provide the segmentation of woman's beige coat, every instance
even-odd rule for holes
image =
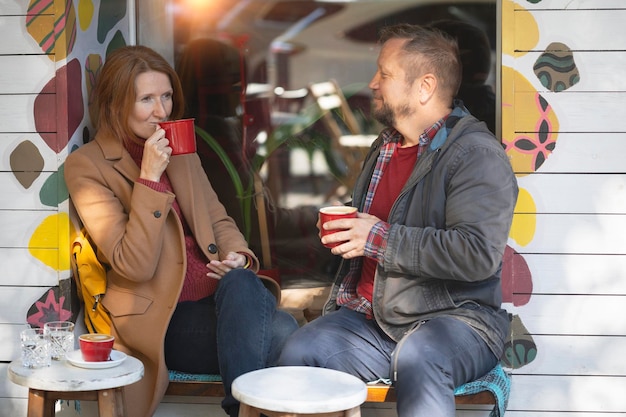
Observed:
[[[65,180],[74,206],[97,247],[99,258],[110,266],[107,275],[108,282],[103,304],[111,314],[116,342],[115,348],[137,357],[144,363],[145,375],[141,381],[128,387],[125,392],[127,417],[146,417],[152,415],[161,400],[168,385],[168,374],[164,359],[164,340],[169,321],[176,306],[185,276],[186,262],[184,235],[181,220],[171,206],[175,197],[199,245],[209,260],[222,258],[229,252],[245,252],[254,258],[253,270],[258,271],[258,260],[250,250],[233,220],[229,217],[212,188],[196,154],[173,156],[166,172],[177,194],[159,192],[137,182],[140,170],[120,141],[114,138],[97,135],[95,140],[83,146],[68,156],[65,165]]]

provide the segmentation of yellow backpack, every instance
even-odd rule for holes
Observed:
[[[84,319],[87,330],[91,333],[101,333],[110,334],[111,330],[111,321],[109,313],[104,307],[101,302],[106,292],[106,269],[98,259],[96,255],[95,248],[86,230],[83,228],[73,242],[71,255],[73,275],[77,286],[77,291],[80,298],[84,305]]]

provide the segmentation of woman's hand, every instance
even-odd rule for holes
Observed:
[[[225,274],[234,269],[242,268],[246,265],[247,261],[247,257],[242,254],[233,252],[229,252],[226,257],[223,261],[212,260],[207,266],[211,272],[207,273],[208,277],[216,279],[221,279]]]
[[[165,131],[161,128],[157,126],[156,131],[145,141],[142,161],[141,166],[140,178],[156,182],[159,182],[162,174],[168,165],[172,151],[171,147],[169,147],[169,140],[165,136]]]

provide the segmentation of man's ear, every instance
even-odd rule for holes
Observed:
[[[431,99],[435,93],[437,86],[437,79],[432,73],[427,73],[421,77],[417,80],[417,84],[419,97],[421,102],[424,103]]]

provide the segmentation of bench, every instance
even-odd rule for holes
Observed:
[[[455,391],[455,400],[457,405],[494,405],[489,417],[500,417],[504,416],[510,393],[511,378],[509,374],[505,372],[501,365],[497,365],[494,369],[481,378],[458,387]],[[224,397],[224,389],[219,375],[197,374],[192,374],[175,371],[169,371],[170,382],[165,395],[182,396]],[[369,383],[366,402],[377,403],[396,402],[396,394],[394,388],[386,383]]]

